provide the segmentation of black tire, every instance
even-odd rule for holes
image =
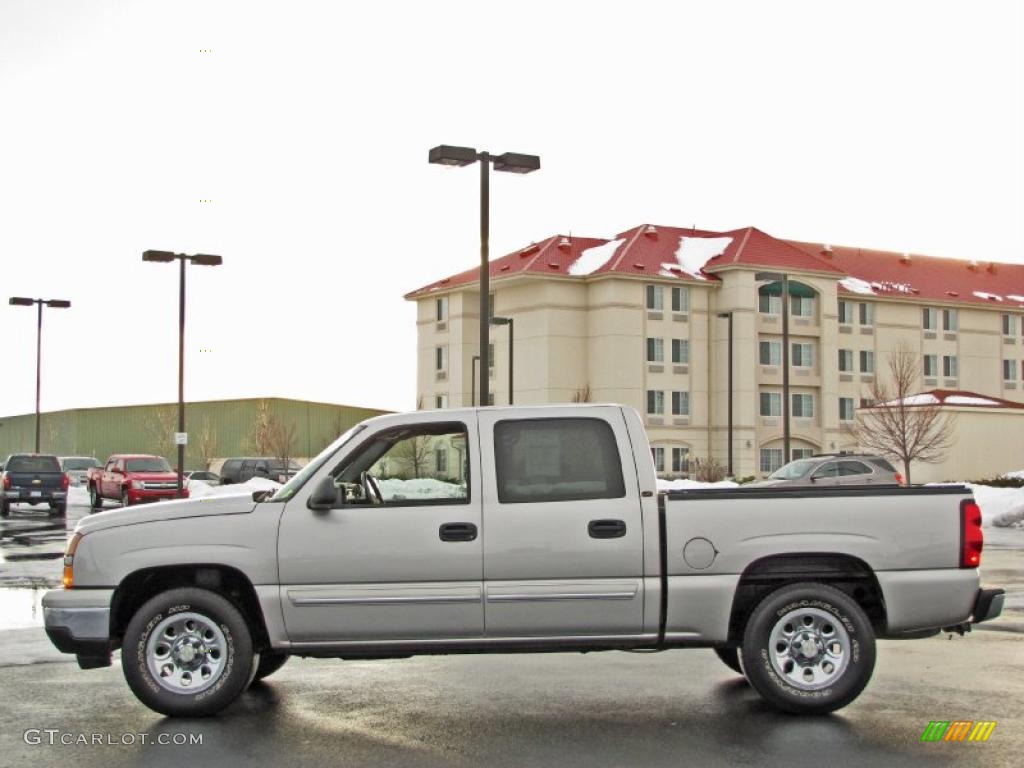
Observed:
[[[66,517],[67,510],[67,506],[66,502],[62,502],[55,505],[51,505],[49,515],[52,517]]]
[[[10,515],[10,503],[6,500],[0,500],[0,517],[4,518],[8,518]]]
[[[129,493],[127,488],[123,488],[121,494],[121,504],[122,508],[126,508],[130,506],[130,502]]]
[[[742,675],[744,674],[739,657],[739,650],[735,648],[715,648],[714,652],[725,665],[738,674]]]
[[[186,587],[166,591],[152,598],[137,610],[125,630],[122,648],[122,666],[127,683],[138,699],[152,710],[171,717],[197,717],[213,715],[228,707],[245,689],[250,681],[255,660],[250,630],[244,618],[237,608],[221,595],[203,589]],[[147,646],[151,633],[166,619],[185,612],[194,613],[208,620],[220,630],[225,641],[225,657],[220,675],[210,687],[197,693],[182,693],[171,690],[153,676],[147,663]]]
[[[103,500],[99,493],[98,488],[94,485],[90,485],[89,489],[90,499],[90,506],[91,510],[101,510],[103,507]]]
[[[289,658],[288,654],[269,651],[261,653],[254,678],[254,681],[262,680],[280,669],[286,662]]]
[[[854,600],[836,588],[820,583],[804,582],[783,587],[765,597],[754,609],[746,624],[741,652],[743,670],[749,682],[761,696],[778,709],[795,714],[825,714],[844,707],[855,699],[869,682],[875,662],[875,640],[872,625],[862,609]],[[817,669],[824,676],[821,682],[804,684],[794,678],[809,674],[814,678]],[[834,641],[842,653],[837,657],[828,657],[820,652]],[[772,633],[777,632],[778,643],[773,646]],[[832,672],[828,668],[832,658],[841,659],[832,664]],[[804,625],[805,620],[811,620],[813,625]],[[820,666],[815,666],[814,659],[819,659]],[[814,627],[822,621],[820,630]]]

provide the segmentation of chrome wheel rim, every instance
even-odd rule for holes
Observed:
[[[174,693],[196,693],[213,686],[223,674],[227,664],[228,648],[224,634],[213,620],[195,612],[184,612],[164,618],[151,633],[146,646],[146,658],[148,669],[154,680],[165,689]]]
[[[834,616],[820,609],[808,607],[794,610],[786,614],[774,625],[769,638],[769,655],[774,671],[788,683],[801,690],[819,690],[835,683],[843,674],[849,663],[851,644],[847,631]]]

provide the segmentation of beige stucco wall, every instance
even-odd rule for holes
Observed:
[[[911,467],[911,480],[915,483],[987,479],[1006,472],[1024,469],[1024,411],[1000,409],[962,408],[946,408],[946,411],[956,415],[956,443],[949,451],[944,461],[937,464],[913,463]]]

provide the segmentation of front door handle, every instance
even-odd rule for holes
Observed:
[[[459,542],[472,541],[477,538],[477,527],[475,524],[463,522],[453,522],[442,524],[439,529],[439,536],[442,541],[451,542]]]
[[[627,527],[624,521],[613,519],[601,519],[590,521],[588,525],[588,532],[590,537],[600,539],[620,538],[626,535]]]

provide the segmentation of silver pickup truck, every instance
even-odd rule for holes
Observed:
[[[839,487],[809,490],[735,489],[657,493],[655,471],[641,420],[636,411],[612,404],[426,411],[377,417],[351,428],[273,495],[217,496],[100,513],[82,520],[69,541],[64,562],[64,587],[43,598],[46,630],[59,650],[77,655],[81,668],[108,666],[117,647],[127,682],[140,701],[157,712],[174,716],[207,715],[226,708],[252,681],[275,672],[291,655],[359,659],[431,654],[711,648],[774,706],[796,713],[830,712],[855,700],[873,673],[876,637],[910,638],[967,628],[1001,613],[1003,590],[978,588],[982,539],[980,511],[965,487]]]

